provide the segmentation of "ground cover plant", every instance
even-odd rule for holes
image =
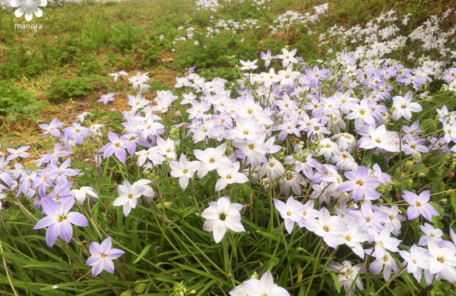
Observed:
[[[117,58],[132,57],[132,68],[138,55],[157,57],[161,47],[172,53],[169,65],[180,71],[171,86],[152,80],[150,73],[143,70],[127,72],[117,66],[111,71],[103,64],[105,78],[95,77],[104,84],[95,107],[80,113],[73,122],[57,117],[40,124],[40,143],[3,145],[0,157],[0,216],[1,290],[8,295],[283,295],[453,295],[456,278],[456,236],[453,223],[456,212],[455,171],[456,163],[456,84],[455,11],[451,7],[418,22],[413,15],[389,10],[370,16],[363,23],[327,24],[333,3],[310,5],[299,11],[283,10],[273,1],[199,1],[194,2],[194,21],[158,24],[151,33],[128,22],[113,26],[119,35],[112,38],[95,19],[86,19],[88,29],[74,38],[86,38],[85,49],[66,39],[64,48],[76,54],[53,52],[61,66],[74,61],[91,61],[87,51],[113,44]],[[78,65],[83,77],[55,78],[45,96],[52,101],[88,95],[101,85],[90,78],[99,67]],[[14,85],[20,79],[12,75],[0,94],[21,98],[16,104],[29,104],[33,95]],[[161,9],[182,13],[182,6],[165,6]],[[3,109],[14,108],[13,99],[5,99]],[[117,111],[115,104],[126,97],[126,106]],[[319,40],[314,48],[308,40]],[[121,13],[128,20],[128,10]],[[46,71],[60,71],[57,66]]]

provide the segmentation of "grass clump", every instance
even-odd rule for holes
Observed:
[[[46,101],[42,101],[36,102],[33,93],[13,84],[8,81],[2,81],[0,84],[0,118],[6,118],[11,121],[14,122],[25,117],[29,117],[36,118],[38,111],[42,109],[46,105]]]
[[[86,97],[93,93],[96,88],[100,86],[103,87],[107,87],[106,80],[100,76],[92,75],[88,77],[78,77],[69,79],[61,78],[56,78],[52,83],[46,94],[50,101],[54,103],[61,103],[68,99],[73,98],[79,98]]]

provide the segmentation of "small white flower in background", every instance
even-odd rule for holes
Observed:
[[[90,131],[92,135],[102,136],[102,132],[101,132],[100,128],[104,126],[103,124],[94,124],[90,126]]]
[[[76,121],[77,122],[83,123],[85,119],[88,115],[93,115],[92,113],[88,112],[83,112],[83,113],[77,116]]]
[[[136,76],[133,76],[129,78],[129,82],[133,84],[133,88],[135,89],[139,87],[137,86],[140,86],[140,89],[144,87],[145,83],[149,80],[148,74],[150,73],[148,72],[142,74],[138,71]]]
[[[93,188],[86,186],[76,189],[70,190],[71,193],[77,201],[81,204],[83,204],[87,196],[87,195],[91,196],[96,199],[98,199],[99,198],[97,193]]]
[[[245,230],[241,222],[241,216],[240,211],[243,207],[243,205],[238,203],[231,203],[229,197],[225,196],[220,198],[216,201],[209,202],[209,207],[203,211],[201,216],[206,219],[206,220],[203,226],[204,231],[213,232],[214,239],[217,244],[221,241],[228,229],[230,229],[236,232],[244,232]]]
[[[257,64],[256,66],[257,60],[256,58],[254,61],[247,60],[247,61],[240,60],[240,62],[242,65],[241,70],[253,70],[258,68]]]
[[[109,75],[114,77],[114,82],[117,82],[118,77],[121,75],[128,76],[128,73],[124,71],[120,71],[115,73],[110,73]]]
[[[14,13],[16,17],[21,18],[25,13],[25,17],[26,21],[31,21],[33,18],[33,14],[37,17],[41,17],[43,15],[43,11],[38,7],[45,7],[47,4],[47,0],[10,0],[10,3],[11,7],[17,7],[17,8]]]

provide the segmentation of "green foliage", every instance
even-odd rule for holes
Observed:
[[[10,121],[15,122],[20,119],[28,117],[36,118],[38,112],[46,103],[45,101],[35,102],[33,95],[30,91],[27,91],[20,87],[16,86],[11,83],[7,81],[0,81],[0,118],[5,117]]]
[[[112,26],[112,32],[110,36],[110,43],[117,49],[122,52],[125,52],[134,49],[137,45],[139,43],[145,39],[145,32],[142,28],[137,26],[133,23],[129,22],[121,22]]]
[[[155,45],[155,42],[151,41],[149,42],[145,42],[142,48],[138,48],[137,51],[140,56],[140,60],[141,66],[145,68],[146,67],[152,66],[156,60],[160,57],[160,51],[161,51],[159,47]]]
[[[123,59],[122,63],[123,69],[125,69],[127,71],[134,69],[134,67],[136,63],[134,56],[130,54],[126,54]]]
[[[63,38],[56,39],[56,43],[52,43],[49,41],[44,41],[40,44],[40,48],[46,61],[53,64],[53,65],[62,66],[72,62],[76,59],[82,55],[81,42],[80,38],[74,35],[70,35]]]
[[[94,75],[90,75],[92,76],[81,78],[83,77],[78,77],[69,79],[61,78],[57,78],[53,80],[46,94],[50,101],[55,103],[59,103],[71,98],[77,98],[86,97],[94,91],[96,87],[102,86],[103,87],[107,87],[106,82],[106,78]]]
[[[153,92],[159,90],[171,90],[172,88],[171,86],[167,84],[157,80],[156,80],[149,83],[148,83],[150,86],[149,90]]]
[[[7,52],[3,63],[0,63],[0,77],[4,79],[19,78],[24,76],[29,78],[37,75],[41,73],[47,69],[47,65],[43,56],[38,53],[28,50],[21,44],[13,47]]]
[[[108,41],[111,34],[111,28],[108,24],[109,20],[105,14],[104,10],[101,6],[100,9],[95,11],[95,13],[85,18],[85,25],[83,29],[82,34],[83,38],[87,38],[89,41],[87,42],[90,49],[98,49],[104,45]]]

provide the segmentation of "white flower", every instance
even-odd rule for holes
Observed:
[[[25,17],[26,21],[31,21],[33,18],[33,14],[37,17],[41,17],[43,14],[42,10],[38,7],[45,7],[47,4],[47,0],[10,0],[10,3],[11,7],[18,7],[15,11],[14,13],[17,18],[21,17],[23,16],[25,12]]]
[[[453,284],[456,280],[456,257],[453,252],[450,248],[442,247],[438,245],[433,241],[429,241],[428,247],[429,253],[429,270],[431,274],[436,274],[440,277],[442,277]]]
[[[225,188],[227,185],[235,183],[245,183],[249,181],[248,179],[243,173],[239,172],[240,165],[239,162],[231,163],[227,162],[225,163],[221,164],[225,166],[217,168],[217,173],[219,174],[220,178],[217,182],[215,187],[215,191],[219,191]]]
[[[151,194],[151,188],[146,185],[152,182],[148,180],[142,179],[135,182],[132,186],[128,180],[124,180],[124,185],[118,185],[119,196],[113,203],[114,206],[123,206],[123,212],[125,216],[128,216],[132,208],[136,208],[138,199],[143,195],[150,196]]]
[[[272,181],[281,176],[285,174],[285,170],[283,166],[279,161],[272,157],[267,163],[263,164],[262,168],[261,169],[260,175],[263,176],[266,174],[269,180]]]
[[[87,195],[94,197],[95,199],[99,199],[98,198],[97,192],[94,189],[90,187],[84,186],[77,190],[78,189],[76,189],[70,191],[76,200],[81,204],[83,204],[85,200]]]
[[[422,111],[422,107],[417,103],[412,103],[412,92],[410,91],[404,96],[406,97],[398,96],[393,97],[393,105],[395,108],[392,115],[393,120],[397,121],[399,118],[403,117],[407,120],[410,120],[412,116],[412,112],[418,112]]]
[[[203,226],[204,231],[213,232],[215,242],[217,243],[221,241],[228,229],[230,229],[236,232],[244,232],[245,230],[241,222],[241,216],[240,211],[243,207],[243,205],[236,203],[231,203],[229,197],[225,196],[218,199],[217,201],[209,202],[209,207],[205,209],[202,213],[202,217],[206,219],[206,220]]]
[[[183,190],[185,190],[188,185],[189,181],[189,179],[193,178],[195,171],[199,168],[200,164],[201,163],[197,161],[193,161],[189,162],[186,158],[184,154],[181,154],[179,161],[170,161],[169,164],[172,170],[170,175],[176,178],[179,178],[179,182],[182,189]]]
[[[256,58],[254,61],[247,60],[247,61],[240,60],[240,62],[243,66],[239,69],[244,70],[253,70],[258,68],[257,64],[256,66],[257,60]]]
[[[243,283],[243,287],[247,294],[247,296],[261,296],[265,295],[272,296],[289,296],[290,294],[283,288],[274,283],[273,277],[270,271],[266,271],[263,275],[260,280],[256,279],[251,279]]]
[[[356,285],[360,290],[363,290],[363,284],[361,278],[357,276],[361,269],[362,265],[363,264],[359,264],[353,267],[351,261],[343,261],[343,264],[338,263],[334,262],[329,264],[329,268],[333,270],[337,273],[337,278],[340,285],[344,287],[344,288],[347,293],[352,285],[354,280]],[[353,295],[356,289],[353,287],[348,295]]]

